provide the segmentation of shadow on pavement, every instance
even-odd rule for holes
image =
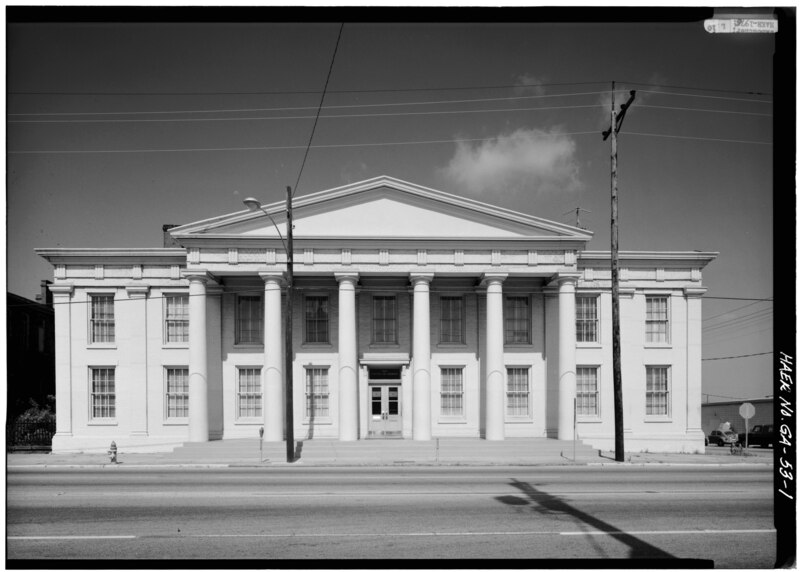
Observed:
[[[636,559],[672,559],[676,557],[619,529],[604,521],[574,507],[558,497],[545,492],[528,483],[512,478],[511,485],[520,491],[524,496],[507,495],[494,498],[507,505],[520,507],[528,506],[534,511],[544,515],[557,514],[567,515],[590,526],[598,531],[606,533],[631,548],[627,558]],[[595,548],[600,550],[599,545]]]

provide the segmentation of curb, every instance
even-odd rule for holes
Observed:
[[[73,464],[42,464],[6,465],[7,472],[18,470],[52,470],[56,469],[83,470],[101,469],[106,470],[151,470],[218,469],[292,467],[296,466],[311,467],[357,467],[366,468],[439,467],[536,467],[541,468],[580,467],[597,467],[606,468],[629,467],[637,468],[646,467],[656,468],[661,467],[692,467],[705,468],[738,467],[746,466],[763,468],[772,467],[774,463],[685,463],[639,462],[608,463],[602,462],[590,463],[555,464],[551,463],[540,464],[526,463],[485,463],[481,464],[456,462],[448,463],[410,462],[400,464],[339,462],[332,461],[306,464],[301,461],[290,463],[283,461],[260,464],[235,462],[227,463],[158,464]]]

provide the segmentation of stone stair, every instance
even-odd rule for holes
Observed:
[[[503,441],[489,441],[473,438],[435,438],[429,441],[418,441],[398,439],[371,439],[349,442],[344,442],[333,439],[317,439],[297,441],[296,450],[297,460],[310,464],[371,465],[416,464],[483,464],[487,465],[506,464],[564,464],[593,462],[599,460],[598,451],[585,444],[544,438],[510,438]],[[177,462],[252,464],[286,462],[286,442],[264,442],[259,452],[259,440],[255,438],[244,438],[200,443],[186,443],[176,448],[170,456]]]

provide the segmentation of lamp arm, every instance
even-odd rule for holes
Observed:
[[[288,249],[285,241],[280,231],[278,226],[271,215],[263,207],[259,205],[259,209],[267,216],[272,223],[276,230],[282,243],[284,250],[288,256]]]

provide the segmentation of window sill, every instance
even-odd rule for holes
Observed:
[[[302,423],[304,425],[331,425],[334,423],[330,417],[320,417],[322,418],[313,419],[305,418]]]
[[[168,426],[188,426],[188,418],[181,418],[179,419],[168,419],[164,420],[163,425]]]
[[[300,345],[302,349],[332,349],[333,345],[329,342],[304,342]]]
[[[598,424],[603,422],[602,418],[598,416],[594,416],[590,417],[583,417],[585,418],[579,417],[577,419],[577,423]]]
[[[645,417],[644,422],[647,423],[671,423],[674,421],[670,417],[660,416],[655,416],[651,417]]]
[[[88,421],[88,426],[117,426],[119,422],[115,419],[96,419]]]
[[[506,343],[504,344],[504,348],[528,348],[533,349],[534,346],[533,343],[528,342],[530,343]]]
[[[91,350],[106,349],[113,349],[111,350],[117,349],[116,343],[105,344],[99,343],[94,343],[86,345],[87,349]]]
[[[190,347],[188,343],[164,343],[166,344],[162,344],[162,349],[187,349]]]
[[[604,346],[599,342],[576,342],[576,347],[579,349],[599,349]]]
[[[264,350],[264,344],[234,344],[233,347],[234,350]]]
[[[674,346],[670,343],[664,342],[665,343],[660,343],[648,342],[650,343],[645,343],[644,348],[647,349],[670,349]]]
[[[382,343],[376,342],[371,342],[369,348],[372,349],[385,349],[389,348],[392,349],[396,348],[400,348],[400,344],[393,342]]]
[[[242,417],[244,418],[238,418],[234,421],[234,425],[263,425],[264,419],[255,417],[251,418]]]
[[[533,419],[530,417],[506,417],[505,423],[510,424],[516,424],[533,423]]]

